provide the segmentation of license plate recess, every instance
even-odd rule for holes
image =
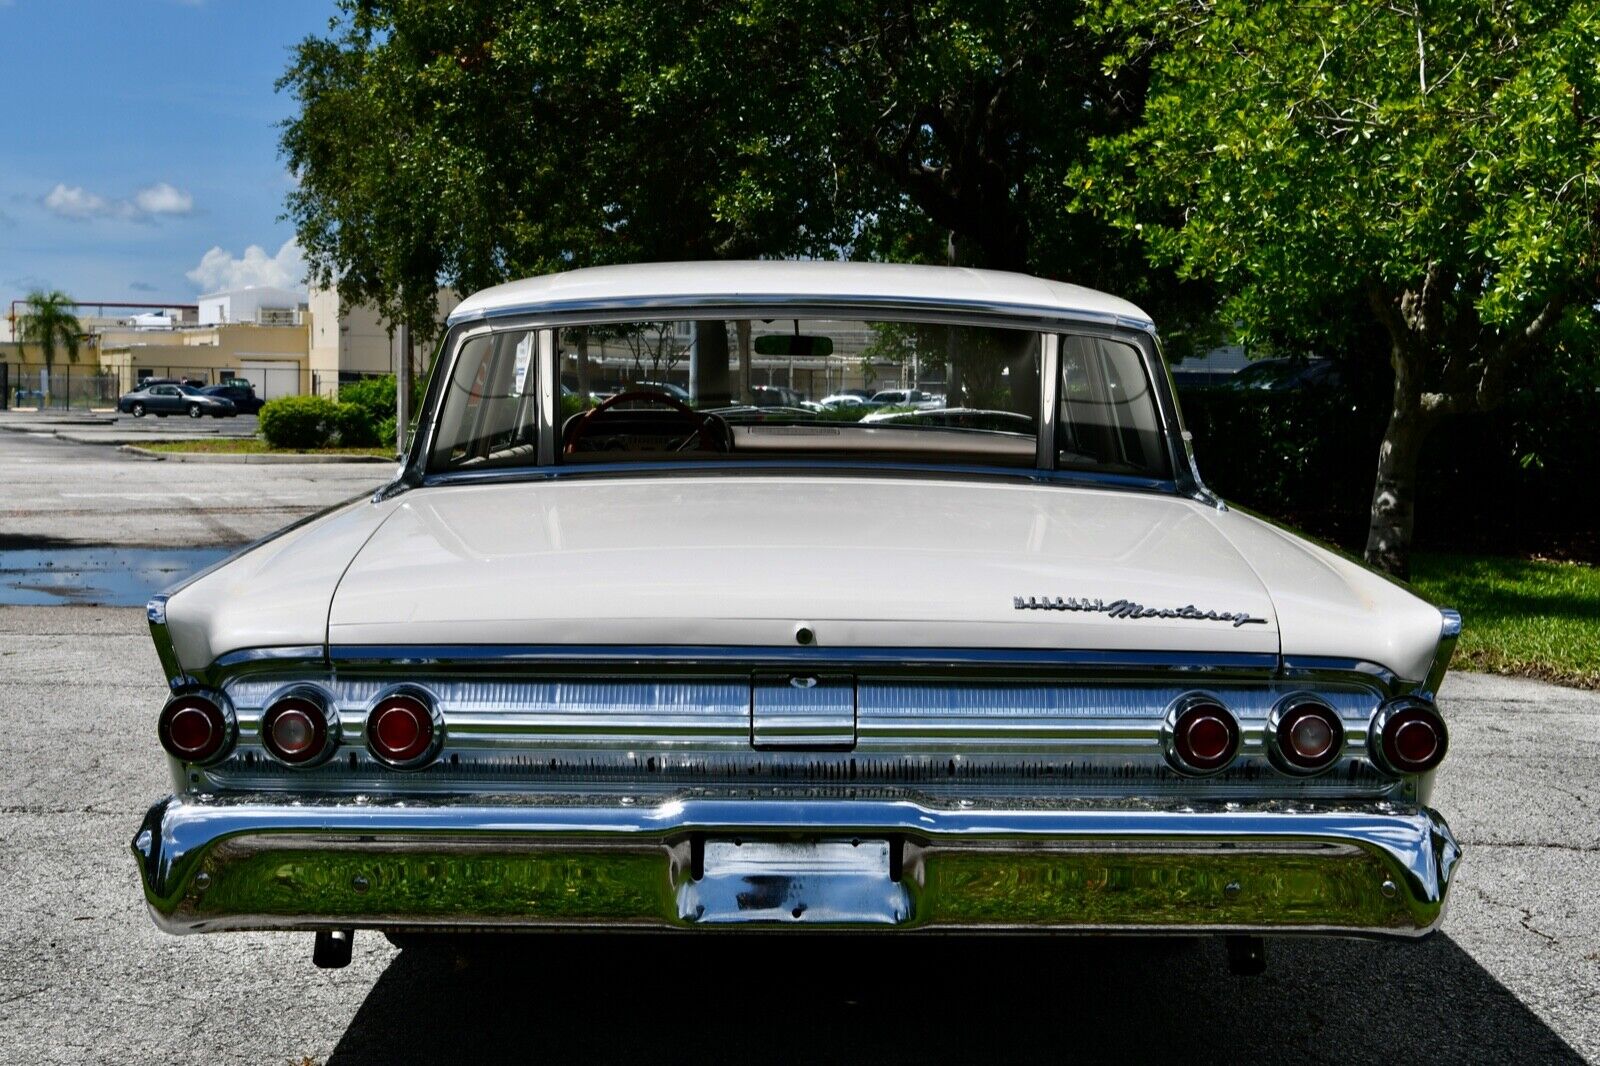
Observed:
[[[891,843],[886,840],[857,840],[784,841],[707,839],[704,845],[703,877],[680,884],[677,895],[680,919],[698,924],[847,925],[895,925],[910,918],[910,897],[891,871]]]

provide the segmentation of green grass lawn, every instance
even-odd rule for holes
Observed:
[[[395,455],[391,450],[382,448],[338,448],[332,447],[308,449],[274,449],[267,446],[265,442],[254,438],[221,438],[199,440],[158,442],[138,445],[150,451],[221,454],[314,454],[375,456],[392,459]]]
[[[1469,555],[1419,553],[1412,561],[1412,584],[1416,591],[1437,605],[1457,608],[1463,616],[1463,632],[1456,651],[1454,667],[1530,676],[1588,688],[1600,688],[1600,568],[1581,564]]]

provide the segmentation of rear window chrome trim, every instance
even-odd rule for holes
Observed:
[[[1031,467],[1001,467],[922,463],[879,463],[845,460],[740,460],[641,461],[544,467],[524,466],[429,473],[421,478],[419,487],[623,476],[660,475],[758,476],[781,475],[920,477],[969,477],[1094,488],[1117,489],[1179,495],[1177,487],[1171,480],[1069,470],[1044,471]]]
[[[747,294],[713,293],[700,294],[588,298],[515,305],[449,317],[448,326],[494,322],[501,319],[531,316],[557,316],[628,313],[657,309],[673,311],[754,311],[768,308],[781,309],[789,314],[814,309],[954,315],[1002,316],[1041,322],[1075,322],[1142,331],[1154,330],[1151,319],[1051,306],[954,299],[915,299],[862,294],[819,296],[815,294]]]
[[[442,393],[467,342],[477,336],[508,331],[549,331],[550,344],[540,341],[538,373],[554,393],[559,373],[555,332],[567,326],[631,320],[641,311],[660,311],[673,321],[713,317],[760,316],[765,309],[783,316],[828,317],[898,313],[910,321],[1032,330],[1050,337],[1070,333],[1130,343],[1136,348],[1155,398],[1172,477],[1164,479],[1136,478],[1132,480],[1174,486],[1167,491],[1217,507],[1218,501],[1199,482],[1181,434],[1181,423],[1170,377],[1157,346],[1153,322],[1124,316],[958,300],[922,301],[854,296],[831,298],[766,296],[745,298],[726,295],[617,300],[589,299],[579,302],[512,307],[451,320],[434,363],[418,427],[398,478],[387,495],[458,472],[430,470],[441,414]],[[554,418],[540,417],[538,459],[554,449]],[[1041,394],[1060,391],[1058,381],[1041,382]],[[1056,351],[1059,365],[1059,344],[1046,341],[1043,352]],[[1005,476],[1009,470],[983,468],[977,472]],[[1056,417],[1056,412],[1040,412],[1041,420]],[[1062,472],[1048,468],[1036,472],[1047,475]]]

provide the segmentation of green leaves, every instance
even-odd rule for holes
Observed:
[[[1120,43],[1081,22],[1079,4],[1040,0],[956,0],[886,5],[857,0],[561,0],[345,0],[330,35],[303,41],[280,85],[297,99],[298,115],[283,128],[282,150],[302,182],[287,206],[316,275],[338,279],[346,300],[375,300],[388,318],[430,323],[436,283],[472,290],[517,276],[618,261],[783,256],[893,258],[1028,270],[1159,301],[1178,291],[1168,273],[1151,271],[1138,254],[1138,239],[1093,216],[1064,210],[1080,193],[1063,182],[1094,136],[1118,134],[1138,118],[1143,62],[1120,57]]]
[[[65,351],[70,361],[77,362],[83,329],[72,311],[76,305],[67,294],[59,290],[34,290],[24,299],[25,309],[16,326],[19,346],[23,348],[30,344],[38,347],[47,369],[52,369],[58,349]]]
[[[1258,328],[1296,317],[1307,330],[1329,291],[1357,292],[1375,281],[1394,295],[1418,286],[1430,263],[1460,279],[1447,302],[1469,304],[1487,327],[1512,329],[1532,318],[1555,294],[1594,290],[1600,171],[1600,137],[1583,101],[1600,101],[1599,5],[1589,2],[1506,5],[1488,0],[1461,0],[1408,11],[1376,2],[1321,7],[1221,2],[1107,6],[1104,24],[1122,29],[1129,57],[1151,56],[1152,86],[1143,125],[1096,143],[1095,156],[1070,177],[1075,189],[1097,180],[1106,201],[1076,206],[1143,233],[1154,260],[1227,282],[1239,311]]]

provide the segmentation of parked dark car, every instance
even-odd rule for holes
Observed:
[[[1339,369],[1331,360],[1323,359],[1304,360],[1283,358],[1259,360],[1243,368],[1217,387],[1233,390],[1259,390],[1278,391],[1338,389],[1343,385],[1343,377]]]
[[[248,384],[220,384],[201,389],[204,394],[231,401],[240,414],[258,414],[265,401],[256,395],[252,386]]]
[[[188,377],[178,377],[158,376],[141,378],[138,384],[141,390],[159,384],[170,384],[191,386],[197,388],[203,388],[207,383],[204,379]]]
[[[231,401],[222,397],[210,395],[195,386],[167,383],[158,383],[145,386],[119,397],[118,410],[138,418],[150,413],[165,417],[170,414],[183,414],[196,419],[207,415],[220,418],[237,415],[238,410]]]

